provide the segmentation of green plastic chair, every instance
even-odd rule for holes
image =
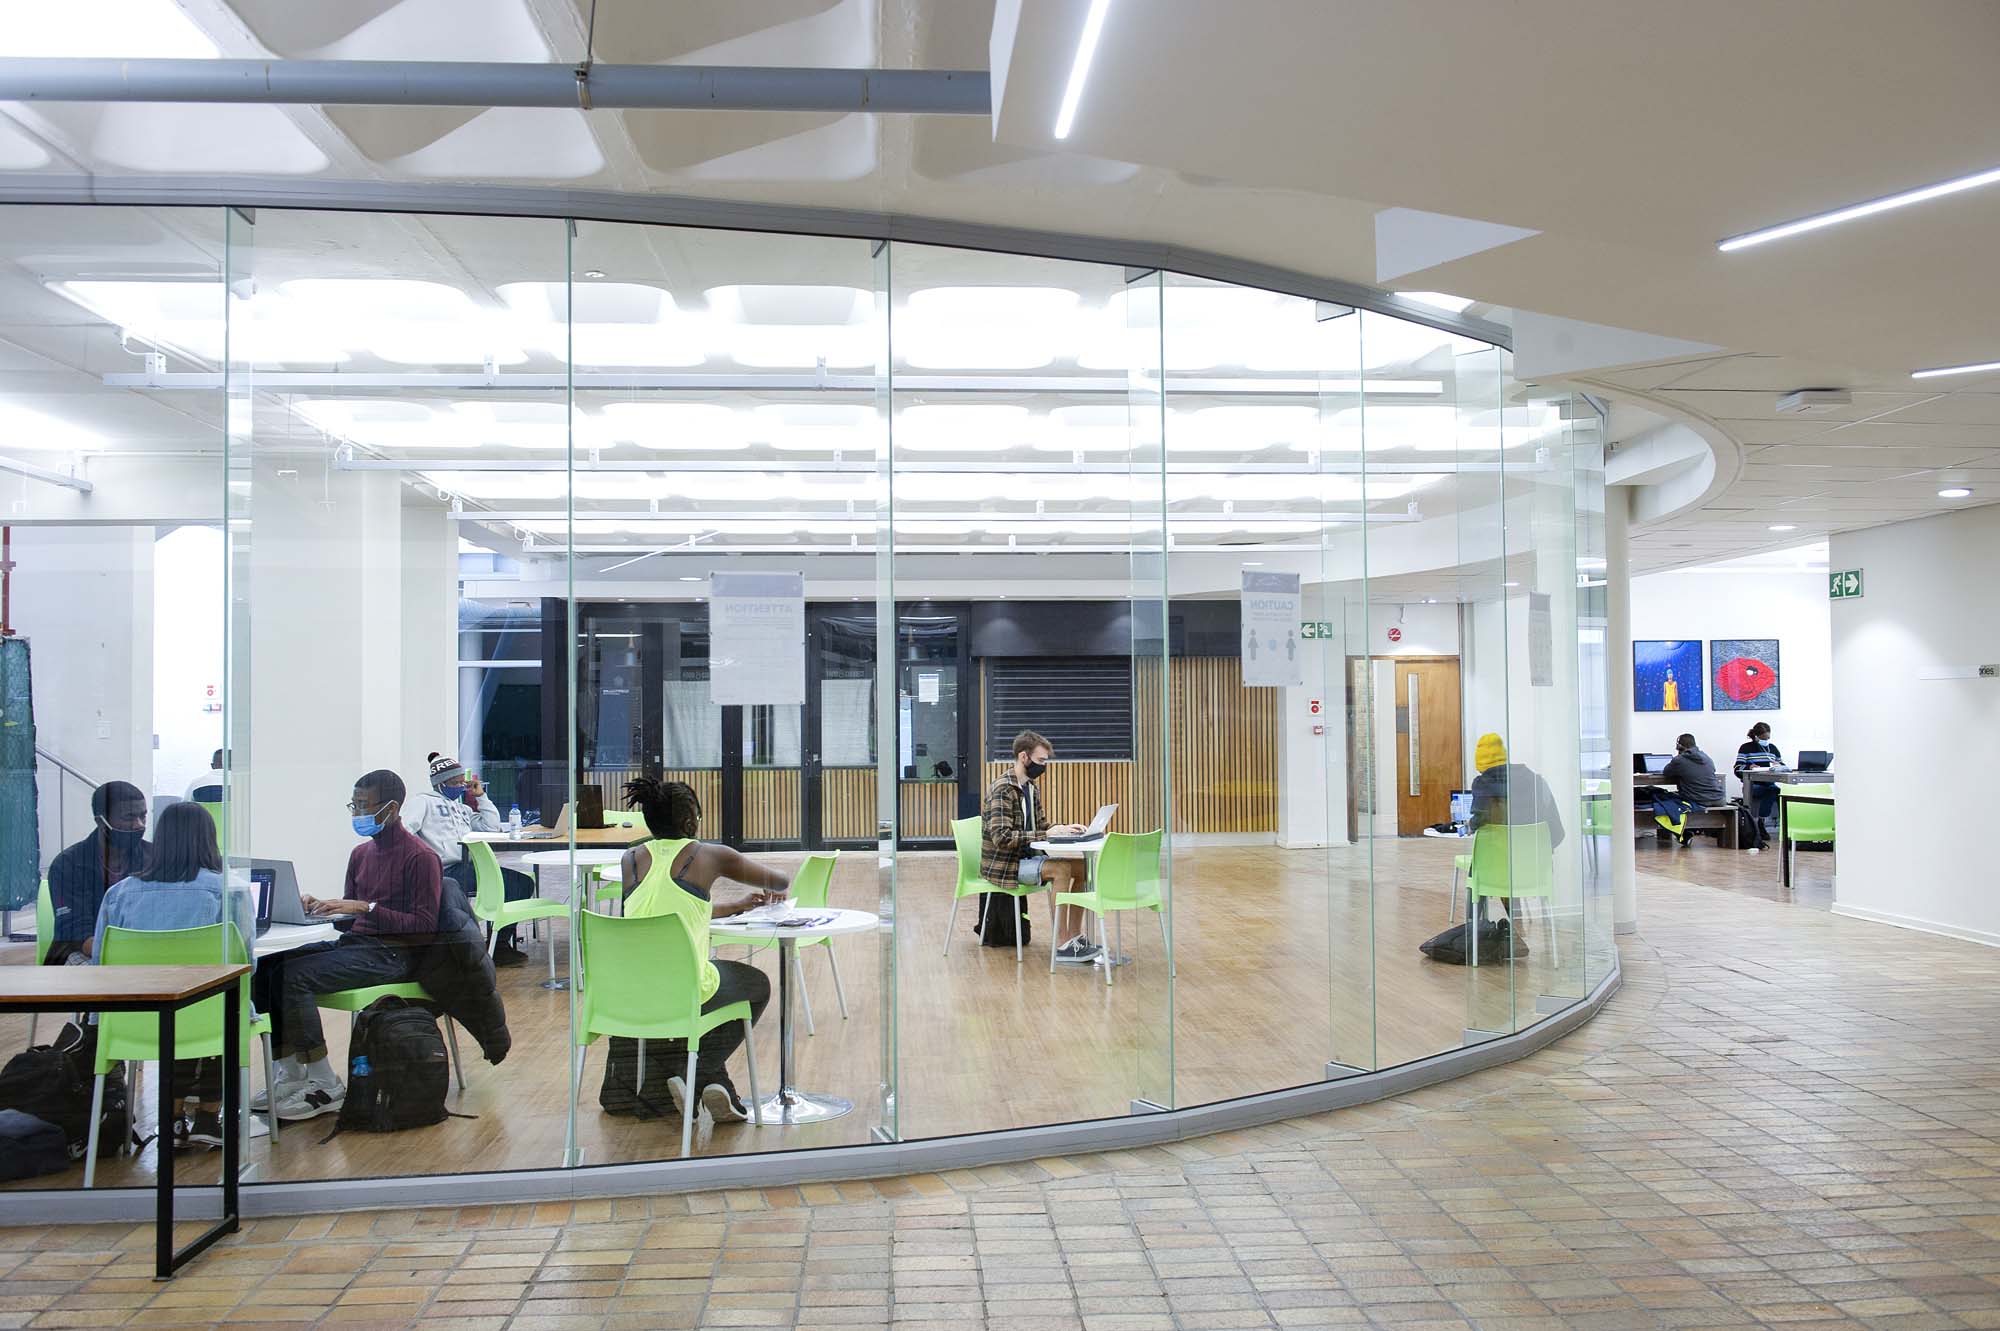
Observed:
[[[36,940],[34,950],[35,965],[43,965],[54,941],[55,913],[48,883],[45,877],[40,881],[36,901]],[[39,1013],[31,1013],[27,1048],[33,1048],[35,1044]]]
[[[192,801],[208,812],[216,829],[218,844],[226,853],[229,844],[224,823],[225,804],[221,802]]]
[[[1584,790],[1581,826],[1593,874],[1597,871],[1599,855],[1596,838],[1612,836],[1613,831],[1613,812],[1610,793],[1610,782],[1605,780],[1584,781]]]
[[[396,997],[409,1001],[436,1004],[421,984],[413,982],[399,982],[318,994],[314,997],[316,1005],[322,1009],[347,1012],[350,1016],[350,1034],[358,1014],[379,998]],[[454,1023],[449,1016],[440,1013],[458,1089],[462,1092],[466,1089],[466,1081]]]
[[[511,902],[506,899],[502,870],[492,846],[482,842],[466,842],[465,849],[475,872],[475,894],[472,906],[474,916],[487,925],[489,958],[495,953],[499,931],[506,927],[536,920],[567,916],[569,907],[564,903],[533,897]],[[556,978],[556,944],[552,929],[548,941],[550,981]]]
[[[226,954],[231,964],[245,964],[248,954],[234,925],[215,925],[175,930],[136,930],[107,926],[100,965],[211,965]],[[150,1013],[102,1013],[98,1018],[93,1090],[83,1186],[93,1188],[106,1074],[114,1063],[160,1061],[158,1016]],[[176,1013],[174,1049],[164,1056],[185,1059],[221,1056],[224,1024],[223,999],[219,995]],[[240,1024],[242,1044],[236,1054],[240,1066],[247,1067],[249,1042],[253,1035],[261,1040],[266,1087],[274,1084],[270,1018],[265,1016],[251,1016]],[[249,1013],[250,978],[246,975],[241,983],[241,1000]],[[172,1131],[167,1115],[176,1107],[162,1105],[160,1132]],[[274,1112],[266,1115],[274,1141],[280,1128]],[[239,1083],[248,1097],[247,1078]],[[247,1125],[239,1117],[239,1130]]]
[[[1053,941],[1056,931],[1056,911],[1053,893],[1049,884],[1024,885],[1019,883],[1004,885],[990,883],[981,877],[982,840],[980,816],[954,820],[951,824],[956,848],[958,875],[951,914],[947,927],[944,955],[948,956],[958,905],[965,897],[983,893],[1003,895],[1017,899],[1041,892],[1050,893],[1050,936]],[[1018,927],[1016,931],[1016,964],[1023,960]]]
[[[831,853],[811,853],[792,879],[789,890],[789,899],[792,905],[804,910],[821,909],[827,907],[831,878],[839,854],[837,850]],[[832,972],[839,1009],[844,1021],[850,1017],[831,936],[822,937],[796,942],[793,953],[794,977],[809,1038],[815,1034],[813,1016],[803,968],[802,954],[809,948],[824,948]],[[775,939],[751,940],[746,947],[746,959],[761,950],[780,946]]]
[[[753,1123],[762,1126],[750,1003],[743,1000],[703,1013],[699,984],[706,961],[686,923],[678,915],[616,917],[585,910],[579,917],[578,963],[581,980],[575,990],[575,1073],[570,1082],[570,1115],[574,1122],[586,1048],[601,1034],[639,1040],[635,1090],[644,1088],[646,1039],[681,1039],[687,1042],[681,1156],[691,1154],[695,1102],[700,1094],[695,1079],[700,1037],[730,1020],[743,1022]]]
[[[1467,870],[1467,921],[1475,919],[1477,900],[1487,897],[1542,901],[1549,931],[1552,965],[1561,966],[1559,942],[1553,919],[1554,871],[1550,831],[1545,822],[1513,825],[1487,824],[1476,830]],[[1468,948],[1468,965],[1477,966],[1477,946]]]
[[[1105,916],[1110,913],[1144,909],[1154,911],[1162,930],[1163,945],[1167,941],[1160,882],[1161,829],[1143,833],[1106,833],[1094,870],[1092,891],[1053,893],[1052,911],[1055,905],[1076,905],[1096,917],[1100,946],[1105,945]],[[1107,947],[1107,963],[1103,966],[1107,986],[1112,985],[1117,958]],[[1056,936],[1051,928],[1050,972],[1056,971]],[[1122,914],[1118,926],[1122,948]]]
[[[1835,786],[1829,782],[1780,786],[1780,827],[1786,839],[1783,849],[1788,861],[1786,868],[1788,877],[1795,875],[1796,843],[1803,842],[1831,844],[1835,841],[1835,805],[1793,802],[1794,797],[1801,796],[1828,799],[1835,798]]]

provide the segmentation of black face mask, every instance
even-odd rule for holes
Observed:
[[[1029,780],[1037,779],[1047,771],[1047,763],[1029,760],[1024,765],[1024,770]]]
[[[129,854],[137,851],[141,848],[144,838],[144,830],[138,830],[115,828],[100,820],[100,824],[111,847],[124,854]]]

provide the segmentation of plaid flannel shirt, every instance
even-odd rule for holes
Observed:
[[[1010,771],[994,784],[987,794],[982,809],[982,840],[981,877],[989,883],[1010,887],[1017,886],[1020,862],[1035,853],[1029,844],[1045,833],[1050,823],[1044,803],[1038,792],[1034,800],[1032,820],[1028,816],[1023,790]]]

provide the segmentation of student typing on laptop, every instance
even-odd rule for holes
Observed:
[[[981,877],[991,883],[1033,885],[1047,883],[1055,893],[1081,891],[1082,860],[1046,857],[1034,851],[1031,843],[1049,836],[1079,836],[1090,830],[1078,825],[1050,825],[1036,785],[1052,757],[1052,745],[1035,731],[1023,731],[1013,740],[1013,765],[988,792],[982,810]],[[1102,950],[1089,942],[1084,930],[1084,913],[1080,907],[1064,906],[1059,919],[1058,936],[1066,941],[1054,952],[1058,964],[1087,965],[1096,961]],[[1021,900],[992,894],[983,897],[979,926],[984,937],[988,912],[1015,911],[1014,926],[1020,928]],[[1011,945],[1013,932],[999,934]]]

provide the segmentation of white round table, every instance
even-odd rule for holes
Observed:
[[[521,862],[534,868],[538,894],[540,885],[539,870],[545,867],[573,868],[579,870],[617,865],[625,853],[623,848],[565,847],[525,853],[520,857]],[[585,894],[573,879],[569,899],[571,934],[572,941],[577,937],[577,915]],[[563,977],[541,981],[540,987],[552,990],[567,990],[570,986],[569,978]]]
[[[780,928],[768,921],[767,908],[710,922],[711,941],[774,940],[780,944],[778,968],[780,1040],[780,1083],[777,1092],[761,1101],[761,1114],[764,1124],[791,1125],[829,1120],[850,1113],[853,1102],[837,1096],[799,1091],[795,1086],[791,986],[797,942],[870,931],[880,923],[874,913],[829,907],[803,908],[788,904],[774,909],[782,915],[833,915],[834,919],[806,928]]]

